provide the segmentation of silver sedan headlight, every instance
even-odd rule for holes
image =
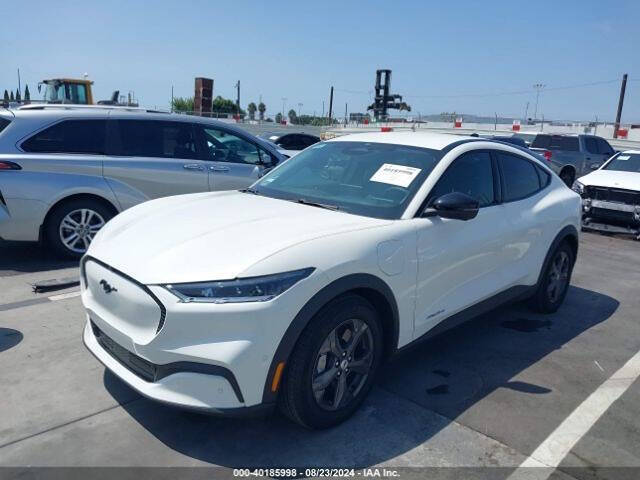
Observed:
[[[572,186],[572,190],[581,195],[583,195],[584,191],[584,185],[580,182],[577,180],[575,180]]]
[[[218,304],[231,303],[262,302],[271,300],[284,292],[301,280],[307,277],[313,272],[315,268],[307,268],[299,270],[264,276],[229,280],[192,283],[169,284],[163,286],[185,303],[197,302],[202,303],[214,303]]]

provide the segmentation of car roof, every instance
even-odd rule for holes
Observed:
[[[473,141],[477,141],[478,137],[464,136],[453,134],[426,132],[403,131],[401,132],[371,132],[351,134],[337,137],[327,140],[328,142],[341,141],[364,142],[394,144],[419,147],[440,150],[444,149],[454,143],[467,140]]]
[[[626,150],[621,153],[623,154],[640,154],[640,150],[636,150],[630,149],[632,150]]]

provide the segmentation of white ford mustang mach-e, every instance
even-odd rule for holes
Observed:
[[[522,148],[498,142],[440,134],[405,132],[349,135],[317,144],[280,165],[248,189],[177,196],[150,201],[119,214],[97,234],[81,264],[82,298],[88,316],[83,340],[96,357],[125,382],[147,397],[181,407],[227,414],[249,414],[278,404],[289,418],[311,428],[324,428],[344,420],[358,407],[370,389],[381,363],[398,349],[508,301],[527,298],[538,312],[555,312],[565,298],[577,252],[581,199],[539,160]]]

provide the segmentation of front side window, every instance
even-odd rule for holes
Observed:
[[[607,141],[601,138],[598,138],[597,140],[599,152],[601,154],[608,155],[612,155],[614,152],[612,148]]]
[[[534,194],[541,188],[539,175],[536,166],[531,162],[520,157],[500,152],[498,152],[498,157],[501,163],[504,182],[504,201],[508,202],[523,199]]]
[[[206,151],[205,154],[206,159],[216,161],[257,165],[261,163],[261,157],[258,147],[254,144],[240,137],[225,131],[213,128],[203,127],[204,138]]]
[[[95,154],[105,154],[106,120],[65,120],[50,127],[36,134],[21,144],[22,149],[27,152],[50,153]]]
[[[303,203],[310,202],[349,213],[378,218],[400,218],[408,204],[441,157],[441,152],[437,150],[389,144],[342,141],[333,141],[315,145],[292,157],[260,180],[254,187],[258,194]]]
[[[595,138],[593,137],[585,137],[585,145],[587,152],[594,154],[598,154],[599,152],[598,148],[598,144]]]
[[[480,207],[485,207],[495,203],[494,180],[492,163],[490,154],[487,152],[468,152],[455,160],[438,181],[432,190],[429,196],[432,201],[447,193],[458,192],[466,194],[477,200]]]
[[[640,154],[621,153],[614,158],[603,167],[604,170],[620,171],[627,172],[640,173]]]
[[[191,124],[182,122],[171,122],[147,120],[117,120],[118,129],[120,134],[120,151],[118,155],[138,157],[154,157],[184,159],[198,159],[198,153],[195,132]]]

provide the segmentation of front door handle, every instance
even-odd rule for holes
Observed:
[[[229,172],[230,168],[225,166],[210,166],[210,170],[212,171],[221,172]]]
[[[205,167],[199,164],[184,164],[183,167],[184,169],[189,170],[198,170],[203,171]]]

